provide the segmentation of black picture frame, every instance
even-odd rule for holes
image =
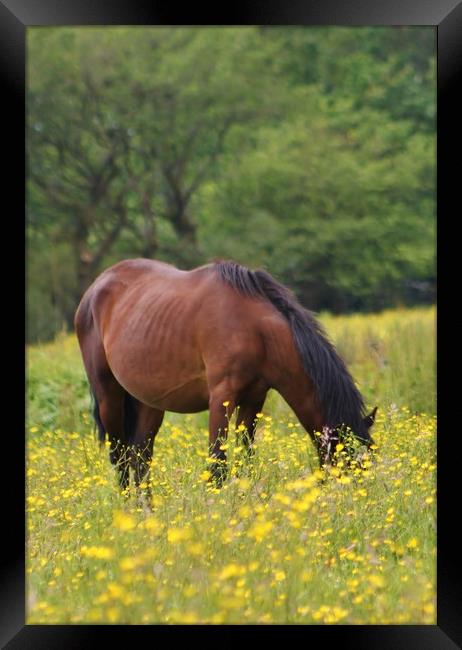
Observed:
[[[24,242],[25,152],[24,145],[25,103],[25,30],[30,25],[128,25],[132,24],[171,25],[237,25],[241,24],[290,25],[433,25],[437,33],[438,61],[438,101],[437,105],[438,153],[438,431],[438,591],[437,626],[267,626],[245,626],[244,634],[257,634],[260,644],[263,636],[301,633],[303,641],[341,643],[342,647],[437,650],[460,647],[462,640],[462,616],[461,589],[456,580],[456,567],[460,556],[457,521],[459,487],[457,481],[459,436],[455,387],[459,381],[448,379],[448,373],[455,364],[456,341],[460,323],[451,283],[456,276],[458,237],[450,229],[456,225],[457,190],[460,184],[460,162],[450,160],[450,151],[460,152],[462,104],[457,79],[462,69],[462,4],[460,0],[373,0],[309,0],[292,4],[273,1],[251,3],[204,10],[196,6],[180,10],[171,3],[109,0],[0,0],[0,67],[3,84],[4,134],[7,144],[3,148],[6,170],[2,191],[3,205],[9,206],[3,220],[2,293],[5,350],[13,353],[13,361],[5,366],[8,379],[3,395],[4,408],[3,467],[12,471],[8,480],[3,473],[1,580],[0,642],[8,649],[88,648],[108,642],[111,635],[119,643],[148,642],[161,643],[168,639],[191,644],[197,631],[189,626],[69,626],[25,625],[24,526],[24,472],[25,440],[20,433],[24,377],[17,353],[22,357],[21,325],[14,323],[25,315],[18,285],[24,278],[20,263],[25,251]],[[210,642],[232,645],[242,631],[242,626],[193,626]],[[18,395],[15,407],[12,393]]]

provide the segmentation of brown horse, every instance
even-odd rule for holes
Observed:
[[[345,427],[349,427],[358,439],[370,447],[369,427],[373,424],[376,409],[365,417],[363,400],[343,362],[311,313],[301,306],[290,291],[262,270],[252,270],[230,261],[211,263],[189,271],[179,270],[168,264],[143,259],[121,261],[103,272],[87,290],[76,312],[75,326],[88,378],[95,401],[94,414],[101,442],[109,435],[111,461],[118,466],[121,488],[128,487],[130,464],[134,470],[136,486],[148,479],[154,439],[161,425],[165,411],[191,413],[209,409],[209,451],[213,460],[212,475],[219,484],[223,480],[226,456],[221,448],[232,412],[238,407],[237,425],[243,424],[246,430],[245,443],[250,454],[256,426],[256,414],[262,409],[268,389],[275,388],[288,403],[315,443],[321,464],[332,461],[333,451]]]

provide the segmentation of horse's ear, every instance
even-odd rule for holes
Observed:
[[[364,418],[364,422],[367,427],[367,428],[371,427],[374,423],[377,410],[377,405],[371,412],[371,413]]]

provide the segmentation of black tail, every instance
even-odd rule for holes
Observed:
[[[137,419],[136,401],[129,393],[125,392],[124,397],[124,425],[125,443],[129,444],[133,441],[135,434]],[[105,443],[106,433],[105,428],[102,422],[100,415],[98,402],[92,389],[90,388],[92,403],[92,412],[96,427],[96,431],[98,439],[101,443]]]

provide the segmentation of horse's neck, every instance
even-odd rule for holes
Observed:
[[[321,411],[311,382],[308,383],[301,378],[301,380],[292,382],[281,387],[278,391],[289,405],[292,409],[302,425],[310,434],[316,431],[321,431],[324,424]]]
[[[322,430],[323,422],[321,411],[317,400],[314,386],[304,369],[290,331],[287,327],[286,331],[272,332],[267,341],[267,363],[268,383],[279,392],[292,409],[301,423],[308,432],[318,431]]]

